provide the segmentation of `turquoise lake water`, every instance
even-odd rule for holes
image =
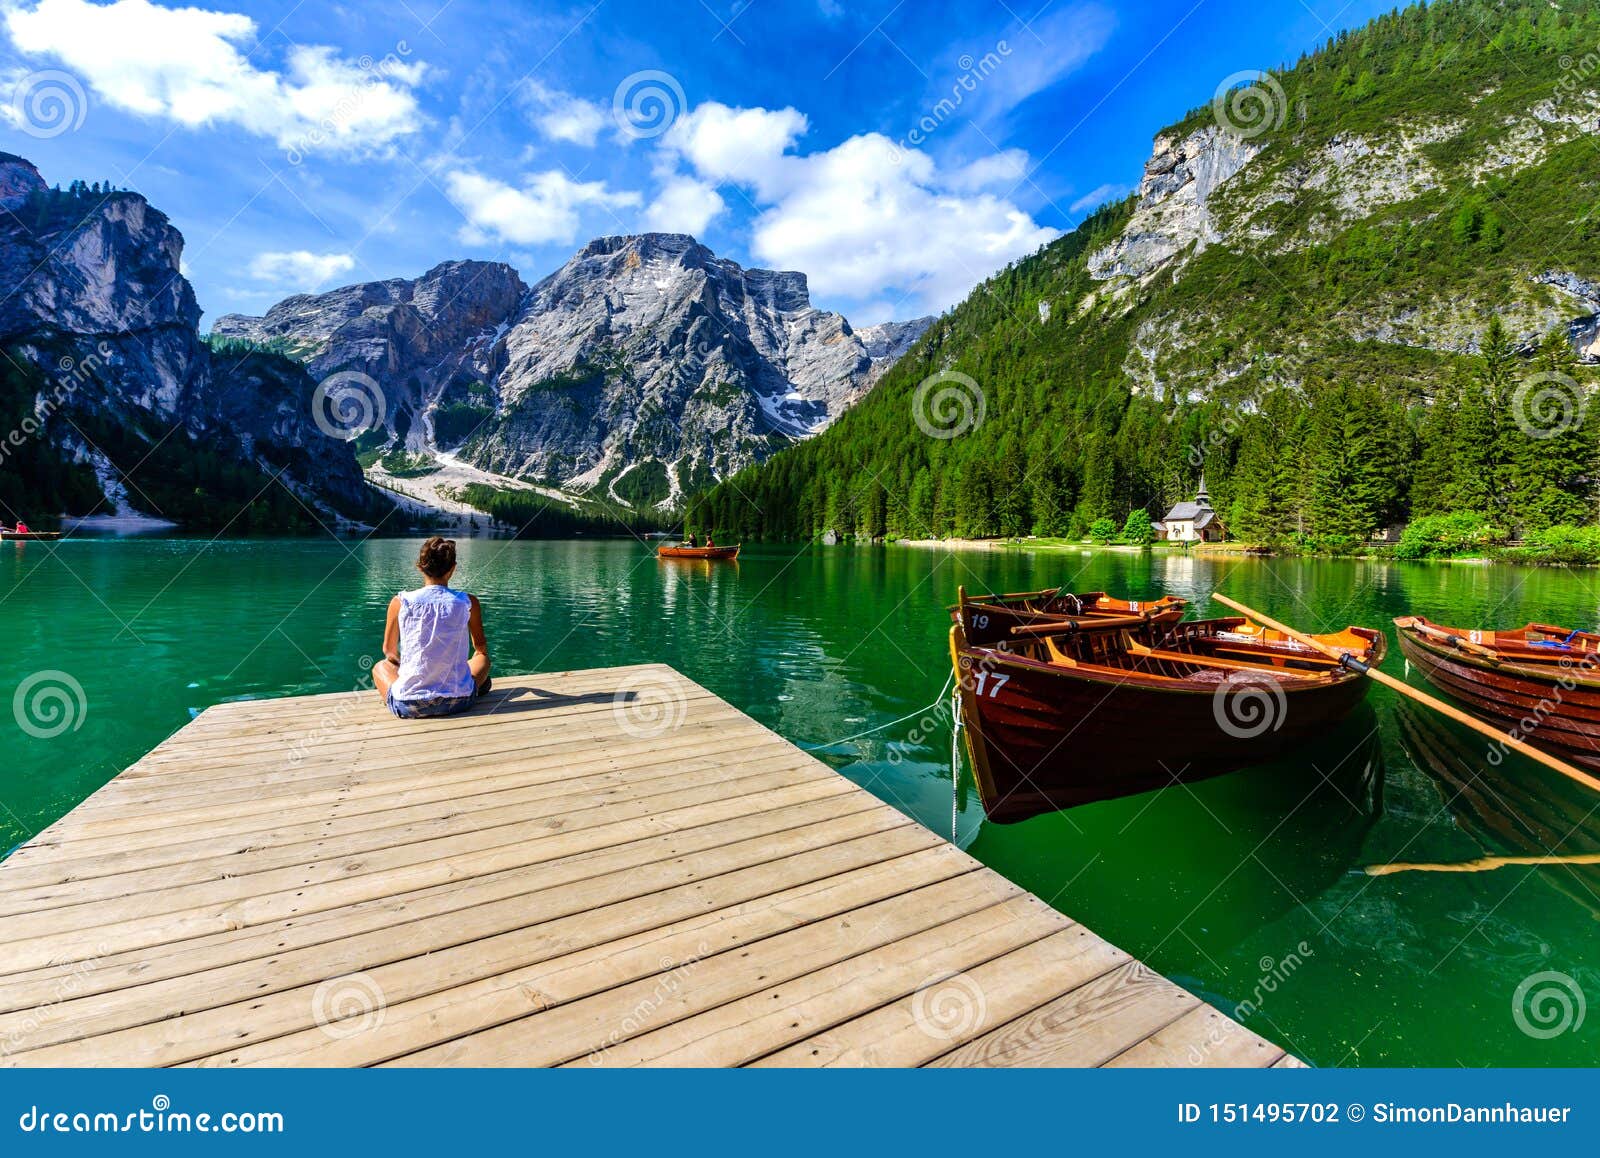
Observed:
[[[1482,741],[1376,687],[1360,712],[1290,759],[1207,782],[1000,826],[985,823],[968,778],[956,799],[956,837],[974,856],[1315,1065],[1591,1065],[1600,1053],[1600,1013],[1577,1025],[1578,1004],[1600,998],[1600,866],[1564,865],[1368,876],[1363,867],[1388,862],[1459,862],[1487,854],[1600,853],[1600,799],[1521,759],[1489,769]],[[1383,627],[1405,612],[1465,626],[1515,626],[1532,619],[1593,628],[1600,619],[1600,573],[1502,567],[1112,553],[945,552],[911,547],[747,547],[736,565],[667,564],[633,541],[531,542],[463,539],[457,584],[482,598],[497,672],[547,671],[651,661],[667,662],[798,744],[809,745],[843,774],[945,835],[952,821],[948,717],[934,712],[854,740],[829,744],[931,705],[948,674],[946,609],[961,582],[971,590],[1067,586],[1144,598],[1169,591],[1195,600],[1203,614],[1224,614],[1206,598],[1219,589],[1308,630],[1355,624]],[[384,606],[396,590],[414,585],[415,541],[86,539],[6,545],[0,553],[0,614],[11,628],[0,679],[16,720],[0,791],[0,850],[27,839],[207,706],[224,700],[353,689],[380,648]],[[1161,720],[1129,722],[1129,745]],[[1406,674],[1395,646],[1385,667]]]

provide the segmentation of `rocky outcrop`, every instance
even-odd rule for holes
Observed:
[[[1222,238],[1209,207],[1212,195],[1260,153],[1259,144],[1210,125],[1178,139],[1167,135],[1157,137],[1140,186],[1137,206],[1124,232],[1114,242],[1089,256],[1088,272],[1100,281],[1119,277],[1143,280],[1186,252],[1197,253]]]
[[[358,284],[315,295],[297,295],[277,304],[262,318],[227,314],[215,323],[213,335],[279,343],[306,363],[307,370],[318,382],[340,372],[364,374],[376,383],[384,399],[383,424],[396,439],[416,448],[429,444],[429,431],[418,420],[451,385],[491,380],[499,368],[494,359],[498,340],[522,304],[528,289],[514,269],[502,263],[453,261],[440,264],[418,278]]]
[[[11,288],[0,303],[0,344],[36,365],[46,381],[37,404],[44,436],[77,462],[105,457],[85,444],[78,415],[146,444],[181,436],[214,451],[227,448],[293,486],[311,501],[325,500],[339,510],[369,510],[373,500],[349,446],[315,426],[310,404],[315,385],[298,364],[283,358],[257,359],[244,368],[239,359],[214,357],[197,332],[201,311],[179,265],[184,239],[164,215],[138,194],[74,188],[64,192],[47,188],[31,162],[0,153],[0,282]]]
[[[867,382],[873,382],[913,346],[935,319],[930,315],[906,321],[893,321],[862,327],[856,331],[871,362]],[[1044,312],[1047,321],[1047,305]]]

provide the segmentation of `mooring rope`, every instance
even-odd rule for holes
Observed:
[[[964,724],[961,711],[960,693],[957,691],[952,694],[951,707],[952,720],[951,739],[951,776],[952,784],[951,841],[952,845],[958,845],[958,810],[960,765],[958,736]]]
[[[843,744],[873,734],[931,712],[942,704],[946,692],[950,688],[954,675],[953,669],[940,692],[930,704],[899,718],[878,726],[838,739],[823,743],[799,746],[806,751],[815,751]]]

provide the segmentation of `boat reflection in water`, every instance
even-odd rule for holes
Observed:
[[[1367,841],[1384,812],[1384,764],[1376,714],[1364,704],[1294,754],[1193,785],[1174,785],[1152,792],[1045,815],[1016,827],[986,823],[968,847],[973,855],[1141,957],[1168,936],[1190,939],[1212,953],[1240,942],[1341,883],[1367,862]]]
[[[1402,702],[1396,711],[1402,747],[1412,762],[1432,780],[1441,801],[1461,831],[1477,845],[1485,857],[1591,857],[1600,851],[1600,814],[1593,792],[1532,761],[1511,755],[1491,764],[1488,743],[1418,707]],[[1600,917],[1600,865],[1552,863],[1538,871],[1538,878],[1579,904],[1593,916]]]

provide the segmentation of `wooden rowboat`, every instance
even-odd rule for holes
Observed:
[[[1009,823],[1054,810],[1216,776],[1266,760],[1322,732],[1356,708],[1368,688],[1360,673],[1280,633],[1238,617],[1166,624],[1131,614],[1062,621],[1051,631],[1044,624],[1020,626],[1003,645],[977,646],[968,637],[960,616],[951,628],[950,643],[969,755],[986,816]],[[1315,638],[1369,665],[1381,662],[1386,643],[1381,632],[1353,627]]]
[[[1126,600],[1100,592],[1073,593],[1060,588],[1016,593],[969,596],[963,588],[958,588],[958,603],[948,607],[952,621],[961,623],[969,643],[975,646],[990,646],[1010,639],[1014,627],[1059,622],[1075,618],[1101,619],[1110,616],[1142,616],[1162,624],[1176,623],[1183,615],[1188,601],[1176,596],[1163,595],[1153,600]]]
[[[1540,623],[1503,631],[1462,629],[1435,624],[1418,615],[1395,619],[1402,654],[1434,686],[1452,696],[1477,717],[1542,750],[1589,770],[1600,770],[1600,635]]]
[[[0,540],[29,541],[52,541],[61,538],[61,532],[53,531],[29,531],[25,532],[7,531],[0,531]]]
[[[692,547],[662,544],[658,547],[657,554],[659,558],[670,559],[721,560],[736,560],[741,545],[709,547]]]

